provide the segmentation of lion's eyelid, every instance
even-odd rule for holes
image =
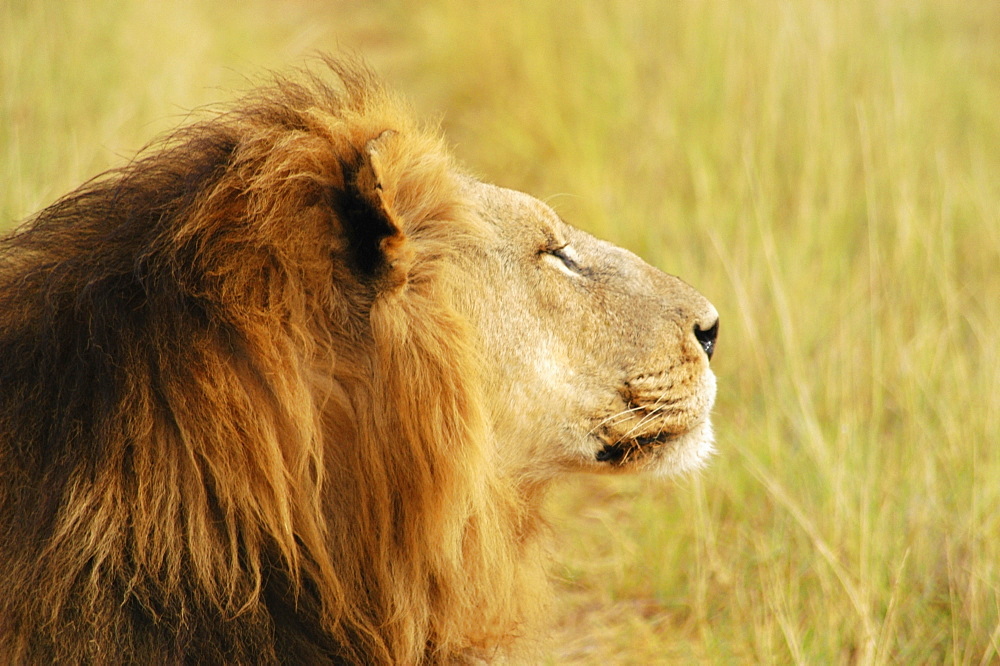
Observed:
[[[556,248],[545,250],[543,254],[558,260],[557,267],[569,274],[575,277],[579,277],[583,275],[583,270],[581,266],[572,255],[571,251],[567,251],[569,244]]]

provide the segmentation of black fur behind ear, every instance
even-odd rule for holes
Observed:
[[[386,287],[393,288],[405,282],[407,272],[403,256],[406,239],[395,215],[386,201],[381,175],[378,150],[380,144],[395,133],[387,130],[367,143],[355,162],[342,164],[344,184],[343,189],[335,193],[333,203],[334,208],[341,221],[348,242],[350,254],[356,268],[363,277],[384,282]]]

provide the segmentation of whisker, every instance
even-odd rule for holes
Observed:
[[[622,437],[619,441],[628,438],[643,426],[650,422],[653,418],[663,411],[663,407],[659,407],[645,416],[627,432]],[[659,433],[662,434],[662,428]]]
[[[620,444],[629,439],[636,433],[663,414],[666,409],[680,401],[669,397],[669,390],[664,390],[653,401],[641,404],[635,404],[631,407],[622,410],[603,419],[591,428],[587,435],[593,435],[601,428],[619,423],[640,412],[647,412],[623,434],[616,438],[615,445]],[[658,430],[657,436],[662,435],[663,429]]]
[[[626,409],[607,417],[594,426],[589,432],[588,435],[592,435],[596,431],[603,426],[612,422],[616,422],[625,418],[637,411],[644,411],[645,407],[638,406]]]

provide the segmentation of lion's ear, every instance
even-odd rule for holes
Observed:
[[[384,190],[381,150],[396,132],[389,130],[368,141],[354,164],[343,165],[344,189],[335,200],[336,210],[346,236],[350,255],[356,268],[365,278],[377,280],[382,288],[393,289],[405,283],[411,259],[405,236]]]

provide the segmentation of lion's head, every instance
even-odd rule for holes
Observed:
[[[472,318],[491,371],[493,398],[489,401],[497,428],[505,442],[519,443],[503,452],[510,467],[545,478],[568,470],[601,471],[640,470],[668,474],[689,470],[702,462],[713,447],[709,413],[715,398],[715,378],[709,367],[718,328],[718,314],[709,302],[682,281],[656,270],[631,253],[565,224],[548,206],[528,195],[469,180],[463,188],[486,231],[476,248],[459,258],[471,289],[459,295],[460,307]]]
[[[92,663],[181,661],[413,663],[492,655],[519,635],[537,606],[542,575],[538,509],[547,481],[568,470],[677,472],[696,466],[711,449],[710,411],[716,384],[708,365],[718,327],[715,309],[694,290],[626,252],[566,225],[548,206],[526,195],[480,183],[455,165],[437,133],[417,123],[361,66],[331,61],[335,83],[308,74],[253,93],[224,113],[181,130],[127,166],[91,181],[39,213],[0,245],[0,561],[0,652],[17,661]]]

